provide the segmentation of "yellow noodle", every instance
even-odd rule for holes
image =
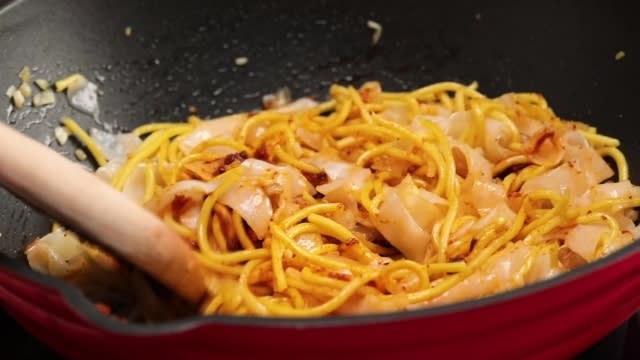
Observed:
[[[244,249],[249,250],[255,249],[255,247],[247,234],[245,230],[245,226],[242,218],[238,212],[234,211],[232,213],[232,222],[234,227],[240,243]]]
[[[144,171],[145,183],[145,190],[143,200],[142,202],[145,203],[152,199],[155,192],[155,184],[156,184],[153,165],[151,161],[147,161],[145,165]]]
[[[305,172],[316,174],[323,172],[323,170],[315,166],[301,161],[295,158],[291,155],[285,152],[280,146],[281,145],[276,145],[274,152],[277,157],[284,162],[293,166]]]
[[[629,179],[629,171],[627,162],[625,157],[623,153],[618,149],[614,147],[605,147],[598,150],[598,153],[602,156],[608,156],[612,158],[615,162],[617,167],[618,177],[618,181],[625,181]]]
[[[176,221],[173,216],[172,212],[169,207],[165,212],[163,218],[166,224],[173,230],[181,236],[188,239],[192,240],[196,240],[196,235],[193,231],[182,224]]]
[[[63,125],[69,130],[69,132],[85,145],[99,166],[102,166],[106,164],[106,159],[102,151],[95,141],[91,137],[72,119],[68,117],[64,117],[62,120]]]

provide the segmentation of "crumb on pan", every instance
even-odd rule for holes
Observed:
[[[63,145],[67,142],[69,135],[68,131],[63,127],[59,126],[54,129],[54,135],[59,145]]]
[[[25,99],[31,96],[32,95],[32,91],[31,87],[28,83],[24,82],[19,86],[18,90],[19,90],[22,94],[25,98]]]
[[[50,86],[49,82],[47,80],[43,79],[36,79],[34,82],[37,87],[41,90],[47,90]]]
[[[81,149],[76,149],[74,152],[74,154],[78,160],[83,161],[87,159],[87,154]]]
[[[235,65],[240,66],[246,65],[248,62],[248,58],[246,57],[236,57],[234,61]]]
[[[382,27],[378,22],[371,20],[367,20],[367,25],[370,29],[374,30],[374,32],[372,36],[372,45],[374,46],[379,42],[382,35],[383,28]]]
[[[25,102],[25,99],[21,91],[14,91],[12,95],[12,99],[15,107],[17,109],[21,109]]]
[[[30,80],[31,74],[31,70],[28,66],[24,66],[18,74],[18,76],[23,83],[28,83]]]
[[[14,95],[13,94],[17,89],[15,85],[10,85],[7,89],[5,93],[6,96],[10,98]]]
[[[51,89],[47,89],[34,95],[33,98],[32,103],[34,107],[38,107],[53,104],[55,103],[55,96],[52,90]]]

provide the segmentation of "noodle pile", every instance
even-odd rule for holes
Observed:
[[[630,183],[626,161],[616,140],[583,123],[558,119],[541,94],[511,93],[492,99],[477,91],[477,84],[438,83],[405,93],[383,92],[378,82],[367,82],[360,89],[332,85],[329,100],[320,104],[305,98],[280,108],[232,115],[206,122],[192,115],[186,123],[151,123],[116,137],[96,132],[90,137],[70,119],[63,121],[70,132],[82,140],[101,166],[96,174],[152,211],[191,244],[208,272],[208,295],[201,307],[201,313],[270,316],[316,316],[398,311],[482,297],[545,279],[611,253],[639,236],[634,208],[640,205],[640,189]],[[614,172],[605,159],[617,167]]]

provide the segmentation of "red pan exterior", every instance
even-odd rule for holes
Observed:
[[[0,298],[4,307],[29,331],[49,346],[70,359],[133,359],[152,358],[193,359],[252,359],[261,358],[348,359],[361,358],[376,359],[403,358],[407,359],[432,357],[437,358],[510,359],[518,358],[547,359],[563,359],[576,355],[612,330],[640,308],[640,251],[635,251],[607,265],[551,286],[541,287],[525,296],[509,297],[503,300],[454,312],[437,313],[427,316],[406,317],[402,319],[328,326],[307,325],[295,326],[236,325],[208,322],[167,333],[136,334],[112,331],[96,325],[72,309],[60,293],[0,267]]]

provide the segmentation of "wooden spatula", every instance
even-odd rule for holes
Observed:
[[[197,303],[206,291],[200,264],[190,246],[173,232],[157,217],[84,169],[49,148],[5,125],[0,123],[0,184],[27,202],[37,207],[58,221],[90,237],[139,267],[186,299]]]

